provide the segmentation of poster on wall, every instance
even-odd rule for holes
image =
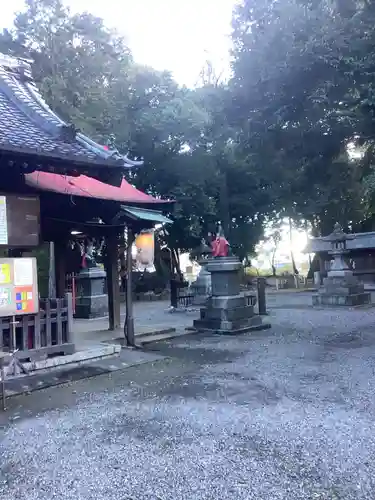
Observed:
[[[21,315],[24,314],[37,314],[39,311],[39,298],[37,276],[37,267],[36,258],[0,258],[0,317]]]

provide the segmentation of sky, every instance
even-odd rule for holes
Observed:
[[[308,262],[309,256],[303,252],[307,244],[308,237],[304,230],[292,229],[292,246],[290,240],[289,225],[286,219],[281,229],[281,240],[277,248],[275,256],[275,266],[278,267],[280,265],[291,264],[291,246],[293,249],[294,259],[298,268],[304,263]],[[272,240],[270,241],[261,241],[256,248],[257,255],[257,259],[251,259],[253,266],[261,270],[269,270],[274,248],[274,244]],[[266,236],[273,234],[266,230],[265,232]]]
[[[103,18],[108,26],[116,29],[125,36],[137,62],[149,65],[158,70],[169,69],[179,83],[193,86],[199,81],[199,74],[207,59],[211,60],[218,72],[228,71],[230,42],[229,38],[232,10],[236,0],[97,0],[66,0],[66,4],[74,11],[86,11]],[[14,0],[7,2],[2,0],[0,26],[7,27],[11,25],[14,13],[22,9],[23,0]]]

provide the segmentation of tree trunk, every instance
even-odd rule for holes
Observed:
[[[289,219],[289,229],[290,245],[290,249],[292,268],[294,276],[299,274],[299,272],[296,266],[293,249],[293,245],[292,228],[293,230],[292,224],[292,220],[290,216]]]
[[[271,262],[272,274],[273,277],[276,277],[276,271],[275,262],[276,248],[273,253]]]

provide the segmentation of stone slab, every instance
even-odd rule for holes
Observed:
[[[225,309],[243,307],[247,306],[248,297],[248,293],[245,297],[245,294],[241,294],[237,295],[227,295],[218,297],[210,296],[206,304],[206,308],[221,309]]]
[[[351,307],[356,306],[367,305],[371,303],[371,295],[368,291],[363,293],[350,295],[330,294],[318,293],[320,294],[313,295],[312,299],[313,303],[313,306],[330,306]]]
[[[340,278],[349,278],[353,276],[353,271],[349,269],[337,269],[339,270],[334,270],[328,271],[328,278],[335,278],[333,277]]]
[[[184,329],[178,331],[174,328],[167,328],[165,329],[155,330],[151,330],[135,336],[136,341],[136,345],[139,346],[153,342],[157,342],[161,340],[166,340],[174,338],[183,335],[187,334]],[[124,336],[120,336],[122,337],[118,337],[104,341],[102,343],[111,344],[115,344],[123,347],[127,347]]]
[[[108,297],[105,293],[100,295],[84,296],[77,297],[74,318],[85,319],[101,318],[108,315]]]
[[[250,332],[257,331],[265,330],[271,328],[271,324],[267,322],[262,322],[259,324],[233,330],[219,330],[221,329],[214,330],[201,328],[196,330],[198,333],[224,335],[228,336],[245,334]]]
[[[206,264],[206,270],[211,273],[222,272],[238,272],[242,266],[239,260],[235,257],[218,257],[214,258],[207,259]]]
[[[242,306],[242,307],[230,308],[212,308],[208,307],[204,309],[201,309],[201,319],[208,320],[235,321],[238,320],[251,319],[254,315],[254,306]]]
[[[146,363],[150,363],[164,359],[165,356],[151,352],[145,352],[138,349],[122,349],[119,355],[92,360],[82,364],[71,364],[63,366],[54,370],[45,371],[41,370],[27,376],[19,376],[6,379],[6,398],[43,389],[50,387],[73,382],[77,380],[89,378],[111,373],[117,371],[123,370],[129,367]]]
[[[259,315],[254,315],[253,317],[242,320],[232,321],[227,321],[211,319],[199,319],[194,321],[193,326],[198,330],[213,331],[211,332],[220,331],[228,331],[228,332],[241,330],[245,328],[250,328],[262,324],[262,319]]]
[[[137,341],[141,346],[166,340],[170,340],[179,337],[187,335],[192,332],[185,329],[182,331],[178,331],[174,330],[174,332],[146,335],[141,336]]]
[[[118,355],[121,349],[121,346],[99,344],[99,345],[90,349],[75,352],[74,354],[63,356],[58,356],[42,360],[33,361],[28,363],[22,363],[29,372],[53,370],[54,369],[69,365],[78,365],[107,357]]]
[[[338,295],[354,295],[364,293],[364,286],[362,285],[344,286],[339,286],[331,284],[327,284],[322,288],[321,293],[323,294],[327,294],[327,295],[331,294]]]

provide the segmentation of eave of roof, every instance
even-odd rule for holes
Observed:
[[[0,151],[24,154],[72,162],[80,168],[95,166],[120,169],[137,167],[143,165],[142,161],[132,160],[115,150],[109,150],[89,138],[59,118],[47,105],[38,91],[32,79],[30,61],[23,59],[18,59],[0,54]]]

